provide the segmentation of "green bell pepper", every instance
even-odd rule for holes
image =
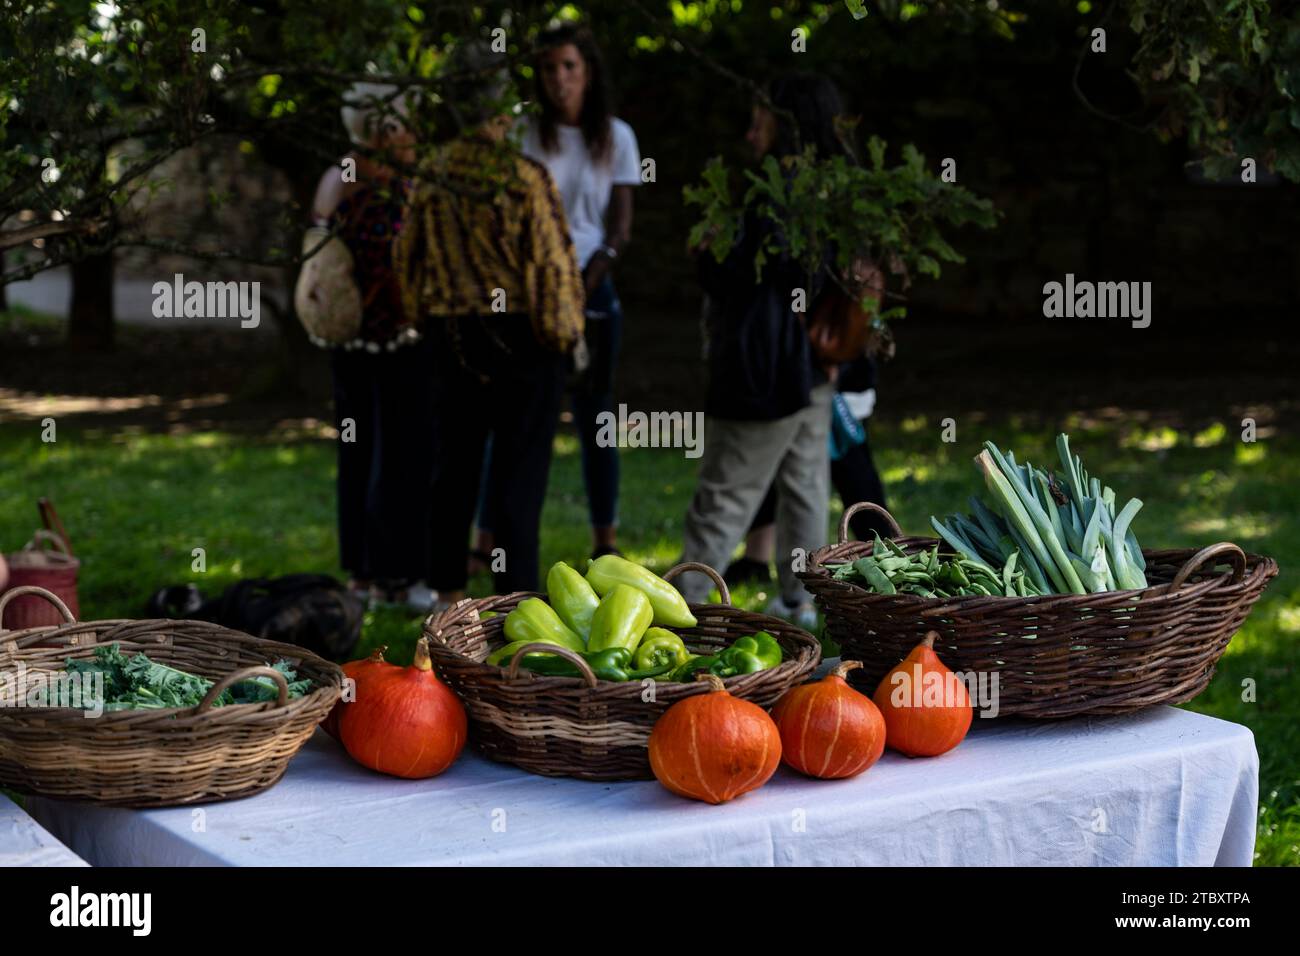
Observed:
[[[666,682],[668,679],[668,674],[674,669],[674,665],[670,663],[666,663],[655,667],[643,669],[635,669],[628,672],[628,677],[630,681],[637,681],[649,678],[663,678]]]
[[[490,653],[485,662],[490,665],[504,667],[508,666],[510,660],[519,649],[530,643],[537,643],[528,641],[513,641]],[[537,656],[546,656],[538,652]]]
[[[521,602],[507,615],[504,625],[505,634],[511,642],[540,642],[560,645],[575,651],[586,650],[586,645],[581,637],[568,628],[552,608],[539,598],[528,598]]]
[[[681,638],[677,635],[662,628],[651,627],[645,633],[636,649],[634,660],[636,667],[642,669],[655,668],[666,663],[671,665],[670,670],[685,663],[691,656]]]
[[[628,680],[628,667],[631,661],[631,652],[621,648],[610,648],[605,650],[580,653],[594,674],[600,680],[623,682]],[[580,677],[581,673],[575,663],[557,655],[530,654],[520,659],[520,666],[536,673],[547,676]]]
[[[597,592],[604,597],[620,584],[635,588],[645,594],[653,607],[653,624],[657,626],[682,627],[696,627],[697,621],[684,598],[670,583],[647,569],[616,555],[602,555],[591,561],[585,578]]]
[[[715,655],[691,657],[672,671],[667,679],[672,681],[691,682],[697,673],[704,671],[724,679],[735,675],[753,673],[778,666],[782,661],[783,653],[778,642],[768,632],[759,632],[753,635],[739,638],[728,647]]]
[[[679,682],[690,682],[694,680],[694,675],[700,671],[706,671],[719,662],[719,658],[713,654],[703,656],[693,656],[669,673],[668,680]]]
[[[718,656],[724,667],[734,668],[734,673],[747,674],[773,668],[781,664],[783,653],[778,642],[766,631],[739,638]]]
[[[626,682],[661,676],[671,669],[669,665],[646,669],[630,669],[631,653],[623,648],[611,648],[604,650],[580,654],[599,681]],[[530,653],[520,659],[521,667],[544,676],[581,677],[581,672],[573,662],[557,655],[534,654]]]
[[[592,618],[600,600],[594,589],[580,573],[564,562],[558,562],[550,568],[546,578],[546,589],[549,603],[566,626],[585,640],[589,638]]]
[[[617,584],[602,598],[592,618],[591,629],[587,647],[593,652],[613,647],[626,649],[631,654],[640,642],[653,617],[653,611],[650,601],[644,593],[628,585]]]

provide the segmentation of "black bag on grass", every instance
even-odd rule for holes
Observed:
[[[205,620],[271,640],[299,645],[327,659],[347,660],[359,640],[364,610],[363,603],[331,576],[314,574],[293,574],[274,578],[254,578],[241,580],[231,585],[216,599],[205,599],[196,586],[191,584],[163,588],[150,599],[147,612],[153,617]]]

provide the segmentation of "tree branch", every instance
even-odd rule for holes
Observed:
[[[0,251],[29,243],[35,240],[68,235],[95,235],[111,223],[108,219],[77,220],[66,219],[59,221],[52,221],[0,232]]]

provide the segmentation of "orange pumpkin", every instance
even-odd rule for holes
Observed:
[[[885,747],[886,725],[880,711],[871,699],[850,687],[844,679],[848,671],[862,667],[860,661],[843,661],[821,680],[792,688],[777,702],[772,714],[781,736],[783,762],[805,775],[825,779],[840,779],[854,776],[866,770],[880,758]]]
[[[648,745],[651,770],[662,785],[679,796],[720,804],[762,786],[774,773],[781,759],[781,737],[773,720],[761,707],[730,695],[719,677],[705,674],[712,692],[686,698],[670,706],[652,728]]]
[[[383,773],[410,779],[428,778],[442,772],[457,759],[467,738],[467,717],[461,701],[433,672],[427,638],[421,638],[417,645],[413,664],[409,667],[376,668],[366,672],[358,688],[357,699],[344,710],[339,721],[340,738],[347,752],[362,765]]]
[[[966,687],[942,662],[932,648],[938,634],[931,630],[906,658],[883,678],[874,695],[874,701],[884,717],[887,745],[909,756],[937,756],[954,748],[964,739],[972,723],[973,710]]]
[[[320,725],[329,735],[338,740],[339,736],[338,724],[343,710],[354,700],[356,691],[365,677],[372,669],[377,671],[386,668],[396,668],[396,666],[385,661],[383,656],[388,647],[382,646],[372,652],[369,657],[347,662],[341,668],[346,678],[350,678],[353,683],[349,699],[338,701]]]

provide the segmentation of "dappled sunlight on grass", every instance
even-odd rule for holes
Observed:
[[[1166,450],[1175,447],[1179,442],[1179,433],[1171,427],[1163,427],[1147,429],[1135,427],[1129,429],[1120,440],[1120,446],[1124,448],[1134,448],[1149,452]]]
[[[1217,422],[1193,436],[1193,445],[1198,448],[1206,448],[1213,447],[1222,443],[1226,440],[1228,432],[1226,427],[1221,422]]]
[[[1245,466],[1259,464],[1267,459],[1267,447],[1261,443],[1244,443],[1235,447],[1234,452],[1234,463]]]
[[[1222,502],[1237,488],[1238,479],[1220,471],[1206,470],[1175,485],[1179,499],[1185,502],[1190,499],[1203,504]]]
[[[1230,516],[1204,516],[1186,521],[1183,525],[1184,529],[1199,535],[1208,535],[1219,536],[1226,540],[1246,539],[1253,540],[1265,537],[1273,533],[1277,527],[1277,522],[1256,514],[1241,514]]]
[[[882,470],[882,480],[887,483],[896,483],[908,479],[919,482],[931,481],[935,476],[936,472],[934,468],[924,465],[912,463],[902,465],[894,466]]]

